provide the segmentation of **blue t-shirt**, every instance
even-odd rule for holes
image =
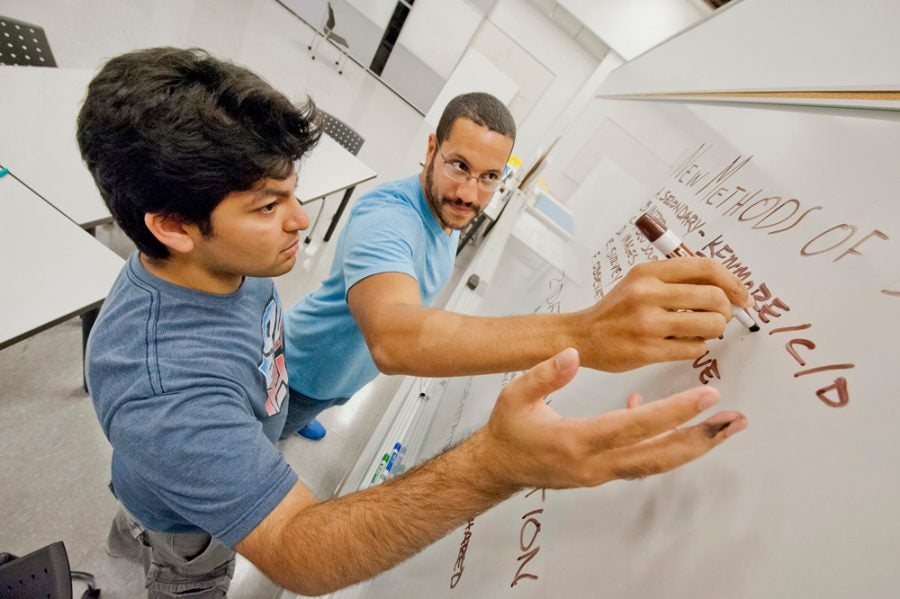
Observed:
[[[431,211],[417,175],[381,185],[359,198],[352,210],[337,245],[331,271],[319,289],[303,298],[289,310],[286,319],[286,350],[288,370],[292,388],[309,397],[322,400],[350,397],[379,373],[362,334],[347,304],[347,293],[354,284],[372,275],[389,272],[405,273],[417,280],[422,304],[427,306],[446,283],[452,272],[459,232],[447,235]]]
[[[229,295],[210,294],[171,284],[146,271],[135,252],[122,269],[92,330],[87,350],[87,380],[94,406],[104,432],[113,447],[111,480],[118,499],[147,528],[161,532],[207,532],[229,546],[237,544],[279,504],[298,479],[274,445],[282,430],[287,411],[287,376],[284,364],[282,309],[272,280],[246,277],[240,289]]]

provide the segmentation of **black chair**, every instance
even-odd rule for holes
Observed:
[[[356,157],[364,142],[364,138],[338,118],[320,109],[322,128],[324,132]],[[345,190],[344,195],[333,217],[323,241],[329,241],[356,186],[354,186]],[[309,201],[303,204],[305,206],[317,201],[321,202],[316,218],[305,239],[304,243],[309,244],[324,209],[326,196]]]
[[[5,65],[57,67],[56,63],[43,29],[36,25],[2,16],[0,16],[0,64]]]
[[[331,42],[340,50],[341,55],[335,63],[338,67],[338,74],[342,74],[343,65],[347,58],[349,51],[349,45],[346,39],[338,34],[334,33],[335,21],[334,12],[329,1],[327,4],[327,17],[325,23],[320,29],[316,31],[313,38],[307,48],[311,53],[311,59],[315,60],[317,48],[323,39]]]
[[[96,588],[93,576],[85,572],[71,571],[66,550],[63,542],[58,541],[21,557],[6,553],[0,553],[0,599],[44,598],[55,599],[72,599],[72,580],[78,580],[86,584],[87,588],[82,595],[82,599],[100,598],[100,589]]]

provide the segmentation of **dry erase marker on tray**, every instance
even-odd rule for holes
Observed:
[[[405,453],[405,448],[400,442],[396,442],[393,447],[389,460],[380,474],[382,480],[385,480],[392,475],[392,471],[402,458],[401,454]]]
[[[390,454],[385,453],[382,458],[377,468],[371,481],[371,484],[373,484],[380,479],[380,476],[387,464],[390,458]]]
[[[673,233],[648,213],[644,213],[636,220],[635,225],[642,234],[651,242],[654,247],[668,258],[694,255],[692,251]],[[732,312],[737,320],[752,332],[756,332],[761,329],[742,308],[732,305]]]

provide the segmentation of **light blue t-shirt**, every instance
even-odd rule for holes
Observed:
[[[207,532],[232,547],[254,529],[288,493],[298,478],[273,444],[281,434],[287,412],[287,375],[284,363],[282,309],[272,280],[246,277],[240,289],[229,295],[210,294],[171,284],[146,271],[135,252],[124,265],[92,330],[87,349],[87,379],[92,400],[104,432],[113,447],[111,479],[115,493],[124,506],[148,529],[161,532]]]
[[[347,304],[347,293],[354,284],[372,275],[389,272],[405,273],[417,280],[422,304],[428,306],[447,281],[452,273],[459,233],[446,234],[430,210],[417,175],[378,186],[358,199],[339,238],[331,271],[319,289],[303,298],[288,311],[285,321],[287,366],[292,388],[309,397],[322,400],[349,397],[379,374],[364,338]]]

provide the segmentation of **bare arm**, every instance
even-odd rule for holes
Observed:
[[[384,373],[439,377],[522,370],[570,346],[579,350],[584,366],[607,371],[624,371],[651,363],[696,358],[706,351],[705,340],[719,337],[732,316],[730,305],[749,306],[749,295],[743,284],[720,264],[709,258],[681,258],[636,266],[604,299],[587,309],[567,314],[518,316],[502,318],[475,317],[422,307],[416,281],[407,275],[393,272],[375,275],[358,282],[348,291],[348,304],[365,337],[377,366]]]
[[[459,446],[399,478],[383,485],[320,504],[300,482],[263,522],[236,546],[237,550],[283,587],[307,595],[319,595],[362,581],[401,562],[472,517],[525,487],[560,488],[597,485],[619,478],[633,478],[663,472],[697,458],[746,426],[746,420],[738,412],[721,412],[692,427],[676,428],[718,401],[718,392],[709,388],[696,388],[644,406],[633,394],[627,408],[587,419],[561,418],[542,399],[571,380],[578,368],[577,351],[567,350],[555,358],[542,363],[504,387],[487,425]]]

